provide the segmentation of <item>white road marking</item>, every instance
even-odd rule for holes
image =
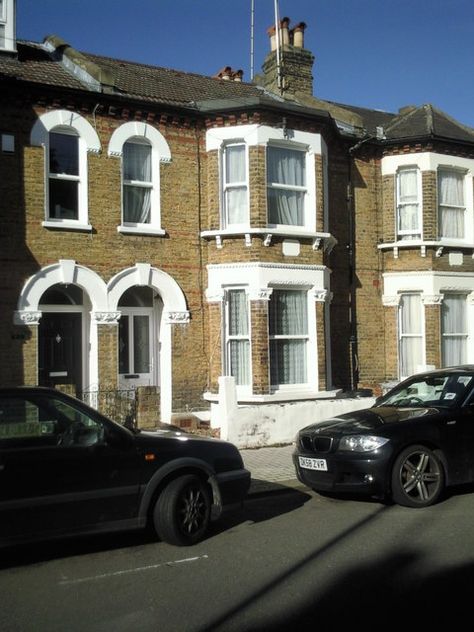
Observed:
[[[188,558],[139,567],[135,568],[121,570],[109,573],[74,579],[64,579],[59,582],[59,585],[70,585],[96,581],[117,577],[129,574],[142,572],[168,566],[169,567],[195,562],[204,559],[208,559],[208,555],[199,556]]]

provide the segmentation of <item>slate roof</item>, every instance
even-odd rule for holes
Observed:
[[[300,103],[294,97],[289,102],[253,84],[220,79],[172,69],[115,59],[85,52],[77,52],[59,38],[52,36],[44,41],[54,44],[51,53],[47,52],[44,45],[31,42],[17,42],[18,57],[0,55],[0,78],[72,90],[84,91],[101,89],[100,80],[106,79],[103,83],[104,91],[123,99],[131,99],[148,103],[200,109],[203,103],[214,104],[216,111],[241,107],[250,104],[270,105],[284,108],[301,107],[317,116],[326,115],[338,120],[338,113],[348,112],[361,121],[366,134],[375,137],[377,128],[382,127],[386,142],[426,138],[438,138],[461,142],[474,143],[474,129],[465,126],[430,104],[408,108],[396,114],[372,109],[320,100],[314,97],[306,99]],[[63,54],[81,67],[82,71],[95,73],[96,86],[81,79],[60,59]],[[357,133],[365,134],[360,128]]]

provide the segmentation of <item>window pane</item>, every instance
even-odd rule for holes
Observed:
[[[235,187],[227,190],[225,195],[227,214],[227,224],[238,224],[245,223],[248,217],[247,194],[246,187]]]
[[[119,321],[119,373],[130,373],[129,360],[129,350],[130,352],[129,343],[129,317],[125,315],[122,315]]]
[[[306,341],[300,340],[272,340],[270,346],[271,384],[300,384],[306,382]]]
[[[304,152],[290,149],[273,147],[268,147],[267,154],[267,181],[270,183],[277,183],[304,187],[306,184],[305,171],[305,156]]]
[[[300,191],[287,191],[283,189],[268,189],[268,220],[270,224],[283,224],[301,226],[304,224],[304,192]]]
[[[149,333],[149,316],[134,316],[133,320],[134,324],[133,339],[134,337],[134,373],[150,373]]]
[[[145,182],[151,182],[151,161],[152,157],[151,150],[151,146],[146,144],[130,142],[125,142],[123,149],[123,176],[124,180],[131,180]]]
[[[49,136],[49,150],[50,154],[49,158],[50,172],[56,174],[79,175],[79,156],[78,137],[74,135],[51,132]]]
[[[143,187],[130,185],[124,185],[123,190],[123,221],[126,223],[150,223],[151,209],[151,189],[147,187]]]
[[[466,359],[467,328],[466,309],[466,300],[464,295],[445,295],[442,304],[442,349],[443,367],[451,366],[465,363]]]
[[[417,171],[413,170],[399,171],[399,202],[401,203],[418,202],[418,180]]]
[[[232,290],[228,292],[229,304],[229,335],[248,335],[248,322],[247,299],[246,294],[244,290]]]
[[[423,346],[421,296],[417,294],[406,294],[401,296],[399,310],[399,349],[400,371],[401,377],[407,377],[417,372],[418,368],[423,363]]]
[[[250,383],[250,344],[248,340],[230,340],[230,373],[235,379],[237,385],[245,385]]]
[[[246,181],[245,157],[246,157],[244,144],[237,146],[230,146],[225,148],[225,164],[226,182],[227,184],[234,183],[241,183]]]
[[[305,335],[308,333],[306,292],[298,290],[274,290],[271,296],[269,319],[270,335]]]
[[[57,219],[78,219],[78,182],[59,179],[49,179],[49,217]]]

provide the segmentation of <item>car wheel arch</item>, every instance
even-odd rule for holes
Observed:
[[[212,501],[211,519],[214,520],[218,518],[222,511],[222,504],[220,491],[214,473],[207,464],[196,459],[181,459],[157,470],[148,482],[142,495],[140,503],[139,515],[147,524],[153,511],[154,506],[161,492],[173,481],[178,478],[189,474],[198,476],[210,488]]]
[[[444,473],[446,485],[449,485],[449,469],[447,460],[443,451],[437,443],[424,439],[411,438],[411,439],[398,446],[396,451],[392,454],[389,466],[387,469],[386,486],[386,492],[389,496],[392,492],[391,485],[391,473],[395,463],[401,453],[409,447],[417,445],[425,447],[434,452],[440,461],[442,465]]]

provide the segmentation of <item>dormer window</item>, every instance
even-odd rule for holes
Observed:
[[[287,147],[267,146],[267,194],[268,224],[273,225],[282,225],[305,226],[305,198],[307,190],[306,183],[306,153],[300,150]]]
[[[421,202],[420,197],[421,186],[419,169],[415,167],[400,168],[397,174],[397,235],[398,239],[421,239],[422,235]]]
[[[440,238],[465,239],[465,213],[466,209],[464,193],[464,188],[465,174],[458,170],[443,168],[438,170],[438,205],[439,233]]]
[[[223,223],[225,227],[240,225],[248,225],[249,219],[248,185],[247,168],[247,149],[245,143],[226,144],[223,150],[222,165],[222,177],[223,185],[222,189]]]

